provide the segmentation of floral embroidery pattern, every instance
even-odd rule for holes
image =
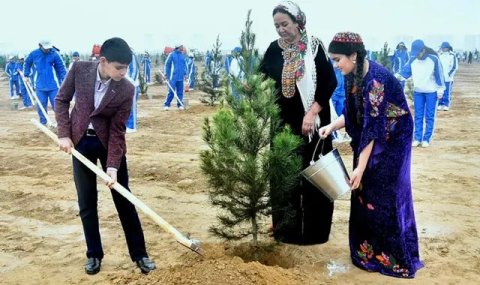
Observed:
[[[373,249],[373,248],[366,240],[361,244],[360,245],[360,250],[357,250],[357,254],[362,260],[362,264],[367,264],[374,254]]]
[[[284,97],[289,98],[293,97],[295,94],[295,90],[296,82],[302,79],[305,73],[305,63],[304,59],[307,48],[307,36],[305,32],[301,39],[298,43],[294,44],[288,44],[284,39],[280,38],[278,41],[279,47],[283,50],[282,53],[284,61],[282,73],[282,93]],[[312,37],[311,42],[312,50],[316,50],[317,45],[318,47],[319,42],[316,38]]]
[[[293,97],[295,93],[295,89],[296,81],[302,79],[305,71],[305,63],[303,59],[305,54],[306,48],[306,42],[303,38],[296,44],[289,44],[281,38],[278,41],[279,46],[283,49],[282,56],[283,54],[284,63],[282,73],[282,93],[284,97],[289,98]]]
[[[370,116],[375,117],[379,116],[380,112],[379,107],[383,101],[384,99],[384,85],[379,82],[375,80],[373,80],[373,86],[369,93],[369,99],[372,109],[370,112]]]
[[[386,133],[386,138],[387,142],[390,138],[390,134],[395,130],[395,127],[398,121],[398,117],[399,117],[409,113],[405,110],[393,104],[389,103],[387,103],[387,112]]]
[[[388,256],[383,252],[382,251],[381,255],[377,255],[376,258],[383,266],[388,268],[391,269],[393,268],[392,263],[395,264],[396,262],[395,258],[392,256]]]
[[[383,266],[391,270],[396,273],[400,274],[404,277],[408,277],[409,270],[405,268],[401,268],[395,259],[392,255],[389,256],[382,252],[381,255],[377,255],[376,258]]]
[[[408,277],[409,273],[408,269],[400,267],[393,255],[388,255],[383,252],[380,254],[375,256],[376,261],[384,267],[394,272],[403,276],[404,277]],[[360,246],[360,250],[357,250],[357,255],[362,259],[361,263],[364,265],[374,261],[372,258],[374,254],[373,246],[369,244],[366,239]]]
[[[407,111],[393,104],[389,103],[387,103],[387,117],[390,118],[394,118],[402,116],[408,113]]]

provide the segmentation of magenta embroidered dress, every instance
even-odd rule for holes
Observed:
[[[411,162],[411,147],[413,128],[413,123],[410,111],[400,84],[387,70],[378,64],[370,61],[370,68],[363,81],[364,119],[362,125],[356,124],[348,114],[356,114],[355,104],[352,95],[348,94],[344,111],[346,130],[352,138],[351,144],[354,154],[354,166],[356,166],[360,152],[374,139],[374,146],[362,179],[361,188],[352,192],[349,231],[350,248],[352,261],[355,265],[365,270],[378,272],[391,276],[413,278],[416,271],[423,266],[419,258],[417,233],[413,205],[410,174]]]

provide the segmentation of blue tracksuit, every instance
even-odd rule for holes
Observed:
[[[344,104],[346,96],[344,82],[344,76],[338,68],[334,68],[337,81],[337,86],[332,95],[331,99],[337,115],[338,116],[342,115],[344,107]]]
[[[35,84],[34,84],[36,80],[37,76],[37,69],[34,63],[31,67],[31,72],[29,78],[32,83],[32,88],[36,89]]]
[[[22,99],[24,107],[31,107],[32,105],[32,101],[31,103],[30,97],[28,93],[25,85],[21,77],[19,76],[18,75],[18,80],[20,88],[20,90],[22,95]],[[24,72],[23,71],[24,62],[20,62],[18,63],[17,64],[17,70]]]
[[[230,66],[233,59],[233,57],[230,53],[230,55],[227,55],[224,63],[226,72],[226,74],[229,74],[230,72]]]
[[[193,90],[193,89],[195,86],[195,78],[196,68],[195,64],[194,59],[193,57],[187,57],[186,59],[187,69],[187,73],[189,84],[189,88]]]
[[[439,106],[443,106],[450,107],[451,95],[452,89],[454,76],[458,68],[458,60],[453,51],[448,51],[446,52],[441,52],[439,56],[443,69],[443,74],[445,79],[445,83],[446,87],[442,98],[440,99]]]
[[[128,68],[128,71],[127,78],[135,87],[135,93],[133,99],[131,111],[128,119],[126,125],[127,128],[131,130],[136,130],[137,128],[137,102],[140,90],[139,73],[139,66],[138,61],[135,55],[133,53],[132,55],[132,60]]]
[[[47,107],[49,100],[53,110],[55,107],[54,102],[59,88],[66,75],[66,68],[64,63],[60,56],[55,49],[51,49],[46,53],[43,52],[41,48],[39,48],[31,52],[25,60],[24,69],[24,75],[29,78],[32,66],[35,65],[36,69],[36,78],[35,80],[36,92],[38,99],[46,111],[48,112]],[[39,107],[37,110],[42,124],[46,124],[46,119],[40,109]]]
[[[334,68],[334,69],[337,81],[337,85],[332,95],[331,100],[336,116],[332,116],[332,120],[338,116],[342,115],[343,113],[344,106],[346,95],[345,87],[344,82],[344,76],[341,71],[341,70],[335,67]],[[340,132],[335,130],[332,134],[334,139],[337,139],[341,138]],[[333,110],[330,111],[333,112]]]
[[[401,75],[406,78],[408,78],[412,75],[414,87],[414,108],[415,114],[414,118],[415,122],[414,140],[421,142],[426,140],[429,144],[434,131],[435,115],[436,117],[437,92],[442,92],[445,88],[443,72],[441,63],[438,57],[432,54],[425,54],[422,59],[411,58],[409,62],[402,68]],[[423,132],[424,126],[425,122],[425,132]]]
[[[410,59],[408,51],[405,49],[397,49],[394,54],[393,59],[392,67],[392,71],[395,75],[395,73],[399,73],[404,65],[408,63]]]
[[[142,59],[143,70],[145,79],[146,84],[151,82],[151,60],[149,55],[144,55],[144,57]]]
[[[48,53],[43,53],[41,49],[36,49],[29,54],[25,61],[24,70],[25,77],[29,77],[32,66],[33,63],[36,68],[36,80],[35,85],[37,90],[43,91],[47,91],[54,90],[58,89],[64,79],[66,75],[66,68],[60,56],[54,49],[50,49]]]
[[[17,69],[17,63],[13,61],[9,61],[6,65],[5,67],[5,71],[8,77],[9,77],[10,93],[10,98],[12,98],[20,93],[19,86],[18,77],[19,77]]]
[[[404,65],[408,63],[410,59],[410,57],[407,49],[397,48],[394,53],[392,61],[392,72],[393,74],[400,73]],[[403,88],[405,87],[405,80],[400,80],[400,82]]]
[[[181,102],[177,102],[177,107],[181,107],[183,104],[183,92],[184,90],[183,81],[187,73],[187,69],[185,57],[181,50],[176,49],[168,55],[166,60],[165,67],[165,74],[172,88],[176,91],[178,98]],[[169,107],[173,99],[174,95],[173,91],[169,87],[169,90],[164,106]]]
[[[211,73],[211,63],[212,57],[210,51],[207,51],[205,57],[205,66],[207,73]]]

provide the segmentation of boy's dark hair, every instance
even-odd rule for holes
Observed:
[[[118,37],[114,37],[105,41],[101,46],[100,55],[106,58],[110,62],[117,62],[123,64],[129,64],[132,60],[132,52],[129,46],[126,41]]]

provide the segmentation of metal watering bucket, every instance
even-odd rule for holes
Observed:
[[[312,159],[309,166],[301,172],[304,177],[332,201],[350,191],[349,178],[348,174],[341,157],[337,149],[334,149],[325,155],[320,154],[319,158],[315,163],[314,160],[315,153],[320,142],[325,140],[320,139],[317,144],[313,153]],[[322,143],[322,149],[321,153],[323,153],[323,147],[324,143]]]

